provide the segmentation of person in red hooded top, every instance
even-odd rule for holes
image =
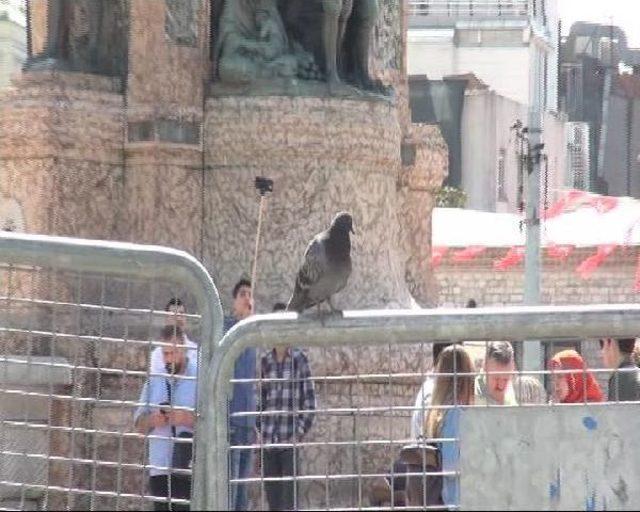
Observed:
[[[575,350],[566,350],[558,353],[550,360],[549,365],[550,371],[559,373],[552,373],[554,401],[561,403],[574,403],[601,402],[605,399],[599,384],[594,377],[593,373],[589,371],[582,357]],[[568,370],[575,370],[574,372],[564,373]]]

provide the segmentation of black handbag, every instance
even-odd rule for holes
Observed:
[[[171,429],[174,440],[171,469],[177,469],[181,470],[186,469],[191,469],[193,456],[193,433],[189,432],[183,432],[177,434],[175,426],[172,425]],[[166,379],[166,385],[169,405],[172,405],[172,388],[168,379]]]

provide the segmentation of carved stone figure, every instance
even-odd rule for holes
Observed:
[[[243,83],[280,78],[290,79],[296,77],[306,79],[319,77],[319,73],[312,56],[299,45],[290,41],[275,0],[232,0],[224,3],[218,26],[218,36],[215,47],[215,52],[217,63],[217,77],[221,82],[234,83]]]
[[[44,51],[28,61],[25,68],[30,70],[49,69],[94,73],[116,76],[124,74],[126,67],[128,40],[127,22],[128,18],[127,0],[111,0],[107,2],[100,0],[50,0],[47,5],[47,40]]]
[[[368,67],[372,33],[379,15],[379,0],[282,0],[281,5],[284,22],[290,37],[301,42],[303,47],[314,54],[324,69],[327,81],[334,86],[344,80],[363,89],[376,89],[377,85],[371,79]]]
[[[197,43],[197,25],[196,16],[199,9],[201,0],[165,0],[166,4],[165,32],[172,43],[178,45],[195,47]]]

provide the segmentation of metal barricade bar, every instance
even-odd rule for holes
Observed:
[[[185,252],[160,246],[141,245],[119,242],[86,240],[38,235],[30,235],[0,232],[0,262],[11,265],[43,266],[48,268],[81,272],[92,272],[104,274],[120,274],[124,271],[134,269],[137,276],[148,279],[157,278],[168,278],[185,283],[193,290],[199,307],[202,311],[202,328],[203,340],[211,340],[202,344],[203,361],[209,361],[216,340],[222,339],[223,317],[219,294],[209,274],[199,261]]]
[[[126,320],[138,330],[150,328],[154,318],[168,317],[173,314],[157,310],[151,305],[128,305],[130,286],[150,285],[150,301],[154,301],[153,290],[156,283],[166,288],[186,290],[197,309],[198,315],[185,314],[183,318],[198,322],[201,371],[197,380],[197,396],[200,403],[206,393],[202,388],[204,374],[216,345],[222,336],[223,316],[218,292],[206,269],[194,258],[185,252],[164,247],[0,232],[0,268],[8,291],[0,293],[0,336],[29,339],[18,357],[8,352],[0,356],[2,366],[0,394],[8,400],[32,400],[49,406],[48,417],[52,418],[51,405],[53,401],[73,410],[87,406],[118,408],[118,413],[148,405],[131,396],[132,388],[125,392],[126,380],[161,376],[150,369],[142,372],[135,364],[129,370],[126,349],[122,354],[124,365],[101,365],[98,359],[86,361],[49,358],[45,361],[32,356],[29,348],[32,339],[46,339],[50,349],[59,342],[78,346],[78,351],[85,351],[92,344],[99,350],[115,350],[127,343],[139,357],[146,346],[157,347],[170,344],[128,335],[128,325],[124,326],[124,335],[113,336],[104,330],[103,318],[113,314],[118,321]],[[11,428],[34,433],[51,443],[51,435],[70,440],[71,449],[52,453],[50,446],[3,447],[3,457],[29,464],[69,466],[71,476],[75,468],[87,468],[87,481],[77,486],[70,475],[67,483],[48,480],[31,481],[22,476],[7,478],[3,472],[0,487],[19,489],[21,505],[31,491],[47,494],[51,492],[88,496],[93,508],[95,498],[159,500],[143,490],[131,492],[96,480],[96,471],[110,468],[122,475],[127,471],[142,474],[151,468],[185,475],[192,471],[165,467],[143,462],[124,462],[121,457],[98,456],[98,440],[114,439],[121,444],[126,440],[139,441],[141,445],[150,440],[166,437],[123,431],[116,425],[97,428],[73,420],[69,423],[40,423],[21,411],[27,406],[21,405],[18,414],[1,420],[3,441],[12,442]],[[41,274],[74,284],[67,289],[74,301],[58,295],[58,287],[49,291],[50,297],[35,295],[34,284]],[[84,395],[76,390],[75,373],[83,377],[90,376],[97,381],[97,394]],[[42,389],[22,389],[15,381],[28,372],[39,373]],[[13,318],[17,308],[42,308],[42,318],[49,323],[43,327],[28,316]],[[107,304],[104,295],[106,282],[127,291],[127,295],[113,304]],[[123,387],[122,396],[116,391],[100,395],[100,379],[115,377]],[[97,287],[96,302],[81,301],[83,279]],[[64,382],[67,390],[54,391],[51,382],[53,377]],[[86,315],[94,315],[88,319],[96,329],[85,331],[80,322]],[[74,438],[86,444],[85,453],[74,453]],[[194,493],[203,477],[193,473]],[[171,405],[171,412],[194,409]],[[56,315],[64,312],[64,324],[57,324]],[[176,443],[181,443],[180,438],[171,438]],[[175,377],[185,381],[196,379]]]
[[[285,314],[257,316],[242,322],[233,328],[222,340],[214,356],[207,376],[209,393],[201,408],[200,442],[205,443],[206,449],[196,461],[198,474],[208,474],[208,480],[201,482],[205,490],[194,495],[194,507],[201,509],[225,509],[228,505],[228,419],[227,412],[233,365],[237,357],[248,347],[270,348],[275,345],[317,347],[337,347],[346,348],[367,345],[380,347],[429,342],[459,342],[469,340],[496,340],[517,338],[521,340],[551,340],[607,336],[616,337],[634,337],[640,330],[640,305],[608,305],[604,306],[536,307],[520,307],[446,310],[374,311],[345,312],[342,316],[328,316],[321,319],[312,316]],[[362,442],[354,441],[351,445]]]

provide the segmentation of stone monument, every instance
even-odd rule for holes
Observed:
[[[196,255],[210,271],[228,308],[231,288],[240,276],[250,273],[259,202],[252,183],[258,174],[273,178],[276,186],[265,213],[256,294],[258,312],[270,311],[273,303],[288,299],[307,240],[323,229],[339,209],[352,212],[357,234],[353,240],[354,272],[346,289],[335,298],[339,309],[430,306],[435,300],[430,268],[430,222],[434,194],[446,174],[447,149],[437,127],[410,124],[405,56],[407,12],[406,0],[64,0],[31,0],[32,57],[23,74],[0,99],[0,194],[15,203],[26,232],[111,239],[175,246]],[[357,353],[339,348],[310,354],[316,375],[425,368],[423,353],[393,349],[393,363],[388,352],[362,347]],[[416,384],[389,387],[386,382],[327,384],[320,394],[328,404],[386,403],[389,393],[409,404]],[[385,436],[387,422],[379,419],[324,418],[318,420],[312,434],[318,439]],[[354,466],[356,454],[327,450],[307,456],[303,472],[320,474]],[[324,507],[324,486],[305,483],[300,492],[305,504]],[[334,505],[352,506],[353,482],[336,484]],[[367,448],[362,453],[371,472],[388,462],[389,455]],[[113,419],[120,412],[103,408],[93,414],[92,425],[99,429],[101,421],[126,422],[127,418]],[[408,421],[397,426],[408,431]]]

